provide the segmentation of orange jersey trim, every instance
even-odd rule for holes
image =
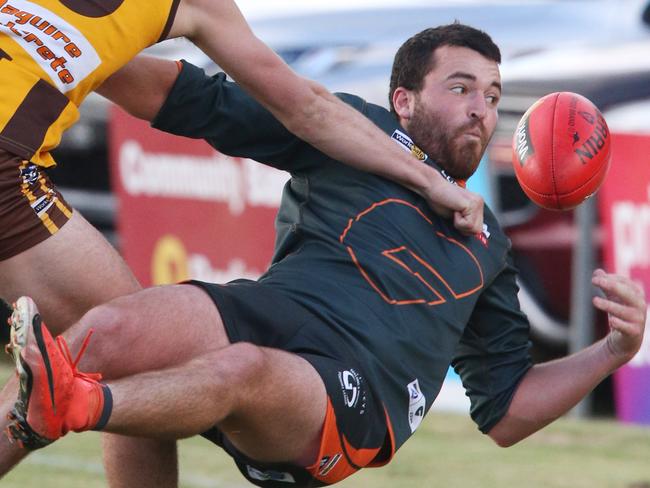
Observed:
[[[396,264],[427,289],[428,293],[422,291],[422,295],[431,294],[426,298],[422,296],[404,297],[393,297],[376,282],[366,270],[357,256],[353,247],[345,242],[355,223],[379,207],[389,204],[403,205],[412,209],[433,228],[433,222],[415,204],[399,199],[388,199],[375,203],[349,220],[347,226],[340,235],[339,240],[345,247],[352,261],[362,276],[377,294],[387,303],[400,306],[404,305],[423,304],[430,306],[437,306],[448,301],[436,287],[442,285],[441,289],[446,289],[454,300],[461,299],[478,292],[484,287],[484,273],[479,261],[470,249],[459,241],[439,231],[435,231],[435,236],[461,249],[469,258],[476,268],[478,273],[476,284],[469,289],[456,290],[447,278],[431,263],[406,246],[401,246],[381,251],[381,255]],[[439,283],[432,283],[427,280],[426,273],[434,276]],[[417,270],[424,271],[424,275]],[[407,264],[405,257],[411,265]]]

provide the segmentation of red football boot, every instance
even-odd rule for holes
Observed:
[[[6,428],[9,438],[17,441],[24,447],[31,450],[46,446],[70,431],[100,430],[108,420],[112,406],[110,390],[99,382],[101,375],[81,373],[75,368],[88,343],[89,332],[76,359],[72,358],[65,340],[60,336],[54,340],[44,324],[33,301],[27,297],[20,297],[15,305],[13,313],[9,321],[11,327],[10,342],[7,349],[13,357],[19,382],[19,396],[8,418],[13,422]]]

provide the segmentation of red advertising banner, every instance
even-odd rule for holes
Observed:
[[[607,269],[632,278],[644,286],[647,297],[650,297],[650,136],[623,134],[613,134],[613,154],[612,165],[605,183],[599,193],[599,200],[604,227],[606,233],[605,262]],[[617,372],[614,377],[615,397],[618,418],[625,421],[650,424],[650,327],[646,324],[645,340],[641,349],[632,361]]]
[[[111,114],[110,153],[113,188],[119,204],[117,223],[123,256],[144,286],[177,282],[192,278],[221,284],[236,278],[256,278],[264,272],[270,263],[274,241],[274,221],[284,184],[289,178],[288,174],[249,160],[228,157],[217,152],[204,142],[169,135],[150,128],[148,123],[136,119],[114,107]]]

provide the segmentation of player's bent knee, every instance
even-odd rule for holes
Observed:
[[[77,351],[92,329],[92,335],[89,346],[84,355],[82,365],[85,370],[100,371],[107,377],[112,377],[110,369],[111,365],[119,355],[119,351],[127,351],[134,338],[126,332],[131,329],[128,325],[131,314],[122,308],[108,303],[89,310],[70,330],[68,334],[72,352]]]
[[[267,378],[270,368],[268,356],[262,348],[250,343],[240,342],[231,345],[216,354],[218,359],[218,365],[216,369],[218,373],[215,377],[215,395],[223,397],[223,390],[227,390],[231,396],[231,409],[234,410],[246,404],[249,398],[253,397],[257,394]]]
[[[239,342],[228,347],[226,358],[230,361],[227,367],[230,371],[230,376],[235,380],[244,381],[249,384],[264,374],[267,369],[267,355],[262,348],[251,343],[243,342]]]

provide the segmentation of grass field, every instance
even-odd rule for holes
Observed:
[[[550,488],[650,488],[650,429],[620,425],[610,421],[582,421],[563,419],[514,447],[502,450],[480,433],[466,416],[432,412],[423,423],[415,436],[398,452],[394,461],[385,468],[365,470],[337,486],[343,487],[402,488],[438,487],[447,488],[501,488],[505,487]],[[53,445],[32,455],[0,482],[2,488],[90,488],[107,486],[102,473],[99,433],[72,434]],[[226,455],[203,439],[196,438],[180,442],[181,464],[181,486],[188,488],[240,488],[251,486],[239,474]],[[4,361],[0,366],[0,379],[9,372]]]

